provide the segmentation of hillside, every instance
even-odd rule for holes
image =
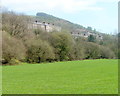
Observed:
[[[3,36],[2,41],[4,41],[3,45],[3,51],[2,49],[3,54],[2,59],[3,64],[10,64],[10,65],[14,64],[18,64],[23,61],[27,62],[28,63],[40,63],[44,62],[61,61],[70,61],[74,60],[91,59],[101,59],[105,58],[107,59],[118,58],[117,50],[118,46],[117,37],[114,37],[110,35],[103,35],[104,38],[100,39],[98,39],[99,34],[96,34],[83,28],[82,30],[78,24],[79,28],[72,23],[62,19],[59,20],[60,23],[56,22],[59,18],[44,14],[41,14],[41,16],[33,16],[33,17],[26,15],[25,16],[16,14],[17,13],[9,12],[5,12],[3,13],[2,14],[2,21],[3,19],[2,26],[2,34]],[[66,28],[65,25],[70,27],[66,27],[71,31],[68,31],[72,34],[68,34],[66,31],[62,30],[58,31],[54,30],[57,25],[55,25],[56,23],[60,24]],[[87,31],[82,34],[82,32],[77,32],[80,30]],[[47,19],[52,22],[53,25],[47,23],[49,23]],[[40,21],[41,22],[35,22],[36,19]],[[54,31],[46,31],[49,30],[51,29]],[[66,23],[61,23],[61,22],[65,22]],[[53,19],[54,21],[53,23],[52,21]],[[90,26],[88,29],[90,30]],[[43,19],[39,18],[44,18],[44,20]],[[52,19],[49,18],[51,17]],[[82,37],[84,36],[85,38]]]
[[[76,34],[77,33],[81,33],[79,34],[83,33],[84,35],[84,33],[88,35],[90,34],[87,32],[94,33],[92,34],[97,36],[95,37],[99,37],[99,35],[103,37],[105,34],[100,32],[96,31],[96,29],[94,29],[91,27],[87,27],[87,28],[81,25],[70,22],[70,21],[59,18],[52,15],[47,14],[42,12],[38,12],[36,15],[36,17],[34,17],[34,20],[37,20],[41,22],[45,22],[53,24],[60,27],[64,30],[71,32],[74,32]]]
[[[42,22],[48,22],[56,25],[62,27],[60,28],[64,29],[71,31],[74,31],[80,29],[87,29],[81,25],[75,24],[71,22],[57,17],[44,13],[37,13],[36,15],[36,19],[41,21]]]

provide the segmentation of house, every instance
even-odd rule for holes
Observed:
[[[53,30],[57,31],[61,31],[61,27],[55,26],[55,24],[53,24],[45,22],[41,22],[36,20],[35,22],[31,22],[28,26],[28,29],[40,29],[44,30],[48,32],[52,32]]]
[[[77,30],[73,32],[71,32],[71,35],[75,38],[82,37],[87,38],[91,35],[95,36],[97,39],[102,40],[103,38],[103,36],[102,35],[91,32],[84,29],[80,29],[78,30]]]

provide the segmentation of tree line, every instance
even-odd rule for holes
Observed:
[[[9,65],[15,64],[19,64],[20,62],[37,63],[45,62],[62,61],[82,60],[85,59],[102,59],[104,58],[109,59],[118,58],[117,41],[117,37],[114,38],[105,34],[103,41],[98,41],[100,42],[95,41],[93,37],[92,36],[90,37],[86,40],[85,39],[81,37],[76,39],[73,38],[69,31],[61,30],[61,32],[57,32],[54,30],[55,31],[49,33],[41,29],[28,29],[29,22],[33,21],[33,17],[20,14],[19,14],[12,12],[7,11],[2,13],[2,60],[1,60],[3,64],[11,64]],[[112,38],[112,42],[111,40]]]

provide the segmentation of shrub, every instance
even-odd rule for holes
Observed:
[[[20,61],[16,59],[13,59],[13,58],[9,61],[9,65],[16,65],[20,64]]]
[[[86,59],[96,59],[100,58],[100,52],[99,45],[96,45],[98,44],[87,42],[89,43],[86,43],[84,44],[85,54]]]
[[[101,46],[100,48],[100,52],[101,58],[111,59],[116,57],[115,56],[114,52],[107,47]]]
[[[22,60],[25,59],[26,54],[24,53],[26,53],[26,49],[23,43],[21,43],[23,42],[15,38],[10,36],[8,33],[4,32],[3,31],[2,44],[2,52],[3,56],[2,57],[5,62],[9,64],[11,61],[11,60],[14,61],[12,59]]]
[[[69,52],[69,60],[79,60],[84,59],[85,56],[84,51],[85,51],[83,45],[83,43],[81,42],[74,42],[74,43],[71,50]]]
[[[89,35],[91,36],[88,36],[88,41],[91,42],[95,42],[96,40],[96,39],[93,35]]]
[[[68,57],[69,53],[70,49],[71,50],[73,44],[73,40],[71,36],[69,34],[61,32],[55,32],[50,35],[52,35],[50,39],[50,42],[51,44],[54,48],[55,55],[55,59],[59,61],[60,59],[60,61],[67,60],[69,59],[69,55]]]
[[[30,40],[26,42],[27,47],[28,51],[27,49],[27,54],[26,61],[30,63],[38,63],[48,61],[50,61],[54,59],[54,53],[53,48],[45,41],[40,40],[42,39],[34,39]]]

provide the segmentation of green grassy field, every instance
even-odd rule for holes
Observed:
[[[83,61],[74,61],[62,62],[58,62],[47,64],[25,64],[17,66],[3,66],[3,94],[117,94],[118,92],[118,61],[116,60],[85,60]]]

